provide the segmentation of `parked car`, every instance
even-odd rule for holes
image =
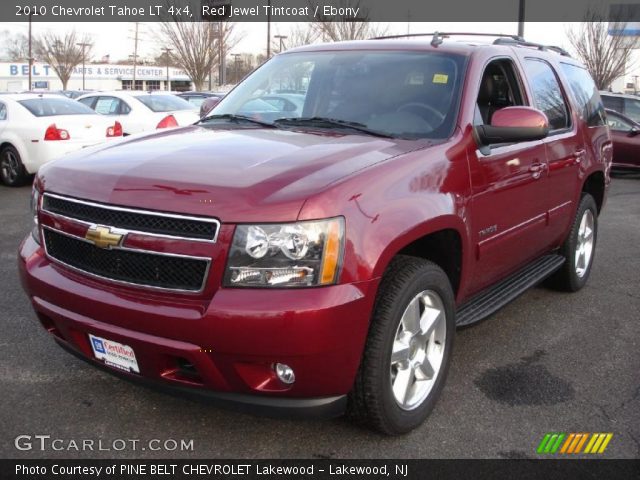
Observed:
[[[195,107],[199,109],[201,115],[199,116],[204,116],[202,110],[202,106],[205,100],[212,98],[220,99],[224,97],[225,93],[215,92],[200,92],[191,91],[187,92],[182,92],[175,95],[189,102]]]
[[[600,94],[605,107],[606,108],[622,114],[636,122],[640,122],[640,97],[634,95],[606,92],[601,90]]]
[[[34,173],[45,163],[73,151],[104,142],[110,138],[122,136],[121,126],[117,121],[99,116],[89,108],[65,97],[56,95],[26,94],[11,94],[0,96],[0,178],[5,185],[18,186],[25,183],[29,175]]]
[[[110,92],[95,92],[81,96],[77,100],[101,114],[106,115],[118,121],[122,124],[124,135],[128,135],[153,130],[188,125],[193,123],[199,119],[197,109],[188,102],[169,93],[151,93],[143,91],[112,91]]]
[[[79,153],[41,169],[33,186],[34,229],[21,246],[19,263],[22,282],[42,324],[61,346],[92,364],[129,378],[238,404],[253,411],[265,409],[289,415],[333,416],[348,411],[353,418],[388,434],[404,433],[420,425],[435,405],[449,369],[456,327],[480,321],[547,277],[556,288],[574,292],[583,288],[592,270],[600,215],[610,181],[611,141],[600,97],[591,77],[579,62],[556,50],[505,36],[492,44],[454,42],[436,34],[424,41],[391,39],[306,46],[277,55],[247,77],[217,105],[214,114],[192,126],[152,134],[97,151]],[[296,89],[307,84],[302,117],[278,110],[246,112],[247,104],[273,90]]]
[[[199,113],[201,118],[205,117],[225,95],[224,93],[216,93],[204,99],[203,100],[199,107]]]
[[[92,92],[91,90],[62,90],[57,93],[59,93],[69,98],[73,99],[77,99],[81,96],[86,94]]]
[[[607,121],[610,128],[613,145],[613,157],[612,168],[619,170],[640,170],[640,124],[625,116],[615,111],[607,109]]]

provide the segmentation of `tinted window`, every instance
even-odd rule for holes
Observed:
[[[6,105],[0,103],[0,121],[2,120],[6,120],[7,118],[7,114]]]
[[[335,51],[331,52],[298,52],[274,57],[244,80],[216,106],[215,114],[240,114],[252,116],[263,121],[272,122],[285,118],[318,117],[358,123],[368,128],[385,134],[410,138],[445,138],[451,135],[457,114],[462,79],[464,75],[465,58],[458,55],[432,52]]]
[[[624,98],[624,114],[636,122],[640,122],[640,101],[633,99]]]
[[[615,97],[607,95],[603,95],[602,100],[606,108],[622,113],[624,108],[623,105],[623,97]]]
[[[79,115],[96,114],[93,110],[79,102],[62,97],[56,98],[50,97],[24,100],[18,102],[36,117],[42,117],[64,115]]]
[[[586,121],[588,126],[598,126],[605,125],[605,119],[604,106],[601,100],[596,86],[590,75],[586,69],[573,65],[562,63],[561,67],[568,80],[571,90],[574,94],[581,117]]]
[[[95,97],[86,97],[88,98],[79,99],[78,102],[79,102],[91,108],[95,99]]]
[[[158,95],[155,94],[151,95],[143,95],[134,97],[154,112],[165,112],[181,110],[193,110],[195,107],[183,99],[172,95]]]
[[[525,67],[533,93],[536,108],[544,112],[547,116],[549,121],[550,129],[555,130],[567,128],[569,124],[568,108],[565,102],[557,77],[549,64],[543,61],[535,59],[527,59],[525,63]]]

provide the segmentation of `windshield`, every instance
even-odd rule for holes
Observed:
[[[332,52],[304,52],[278,55],[257,70],[224,98],[211,113],[215,115],[241,115],[265,122],[275,123],[281,128],[297,128],[303,126],[341,129],[339,123],[319,123],[317,119],[329,119],[352,123],[375,132],[395,137],[416,138],[447,138],[453,131],[465,61],[465,56],[428,52],[384,51],[336,51]]]
[[[134,97],[154,112],[166,112],[184,110],[194,110],[195,106],[183,99],[173,95],[161,95],[152,94],[148,95],[143,95]]]
[[[62,97],[45,97],[22,100],[18,102],[27,109],[32,114],[37,117],[42,117],[64,115],[95,115],[96,113],[88,107],[76,101]]]

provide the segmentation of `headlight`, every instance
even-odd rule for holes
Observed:
[[[30,206],[31,216],[33,220],[32,229],[31,234],[36,243],[40,244],[39,224],[38,217],[38,212],[40,197],[40,193],[36,187],[35,182],[32,189]]]
[[[230,251],[224,283],[226,287],[304,287],[333,284],[337,281],[343,254],[344,232],[344,219],[340,217],[321,221],[308,221],[289,224],[239,225],[236,229]]]

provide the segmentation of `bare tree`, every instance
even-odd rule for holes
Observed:
[[[11,34],[9,31],[5,31],[0,34],[2,39],[0,42],[3,46],[2,56],[10,61],[28,61],[29,52],[28,51],[28,37],[24,34],[19,33],[15,34]]]
[[[87,35],[80,36],[73,30],[64,34],[49,32],[45,33],[38,38],[35,43],[35,51],[39,58],[50,65],[60,79],[65,91],[74,68],[83,62],[83,54],[87,61],[91,58],[92,46],[90,39]],[[78,45],[80,42],[89,45],[84,48]]]
[[[314,43],[319,39],[320,35],[317,29],[313,28],[313,25],[309,23],[296,23],[287,34],[287,38],[283,42],[284,47],[282,51]],[[272,44],[272,50],[280,52],[280,43],[274,41]]]
[[[385,35],[388,30],[386,26],[376,25],[369,21],[369,13],[367,9],[362,6],[361,0],[341,0],[333,5],[341,9],[348,8],[357,9],[359,15],[355,18],[330,17],[319,13],[318,17],[314,19],[311,25],[317,35],[324,41],[334,41],[361,40],[379,36]],[[316,5],[312,3],[312,10],[315,10]],[[323,11],[322,5],[320,5],[319,12]]]
[[[567,33],[570,43],[580,59],[585,65],[600,90],[608,89],[615,80],[623,76],[631,67],[631,55],[635,42],[634,38],[618,34],[610,35],[609,30],[620,33],[626,26],[626,22],[606,22],[603,15],[599,11],[589,10],[580,26],[569,29]]]
[[[236,46],[240,39],[234,32],[236,24],[227,22],[188,22],[168,21],[161,24],[159,31],[162,42],[172,50],[172,57],[176,64],[185,70],[190,77],[196,90],[202,90],[204,85],[214,66],[220,64],[219,51],[227,52]]]

